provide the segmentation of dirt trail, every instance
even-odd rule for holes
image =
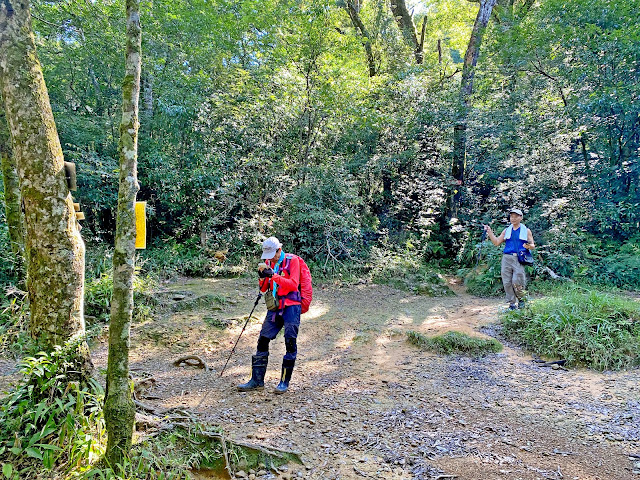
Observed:
[[[499,300],[474,298],[455,285],[456,296],[440,298],[416,296],[383,286],[362,284],[347,287],[317,286],[311,311],[303,316],[298,345],[298,358],[289,393],[282,396],[273,395],[285,346],[281,336],[272,343],[265,391],[239,394],[234,387],[249,378],[250,362],[265,309],[262,303],[244,334],[223,378],[218,375],[256,297],[255,282],[243,279],[219,280],[186,279],[166,286],[165,297],[185,303],[206,294],[226,299],[224,304],[159,317],[133,327],[131,365],[137,375],[151,374],[158,381],[145,402],[158,407],[190,407],[201,419],[223,426],[232,438],[300,452],[305,466],[293,466],[278,476],[272,473],[254,478],[359,479],[402,479],[519,480],[550,479],[611,480],[637,478],[638,464],[628,456],[640,454],[640,389],[637,370],[615,373],[541,368],[516,346],[505,346],[504,352],[477,359],[456,356],[444,357],[424,352],[406,342],[406,331],[413,330],[428,334],[457,329],[474,335],[495,335]],[[173,366],[171,362],[180,355],[199,354],[214,370],[210,372]],[[106,343],[103,339],[92,352],[97,367],[106,368]],[[210,325],[227,321],[232,326],[222,330]]]

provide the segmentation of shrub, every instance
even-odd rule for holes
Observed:
[[[10,352],[17,356],[21,356],[31,343],[27,330],[28,318],[28,311],[26,299],[26,292],[22,292],[18,290],[13,290],[0,304],[0,353]]]
[[[8,229],[5,218],[4,207],[4,196],[3,192],[0,192],[0,287],[10,284],[16,284],[17,281],[15,263],[15,259],[12,253],[11,247],[8,234]]]
[[[493,338],[487,339],[483,338],[473,337],[463,333],[454,331],[450,331],[440,335],[429,337],[414,331],[409,331],[407,334],[409,342],[425,350],[447,355],[454,354],[461,354],[473,356],[481,356],[490,353],[496,353],[502,351],[502,344]]]
[[[58,348],[50,353],[41,352],[35,356],[24,358],[19,366],[24,377],[19,385],[0,401],[0,459],[5,477],[9,479],[26,478],[36,478],[42,470],[49,471],[57,469],[65,472],[96,460],[102,455],[105,433],[101,407],[104,393],[98,383],[91,379],[86,381],[78,377],[75,354],[78,344],[71,343],[63,348]]]
[[[315,259],[316,263],[326,272],[338,271],[346,263],[361,257],[364,248],[363,237],[366,229],[367,219],[363,212],[366,208],[358,197],[356,188],[348,172],[337,170],[333,167],[318,167],[310,170],[308,181],[302,185],[284,199],[279,227],[282,233],[276,235],[287,245],[306,259]]]
[[[110,305],[113,289],[113,275],[111,269],[101,274],[99,277],[88,282],[85,287],[85,313],[87,318],[94,324],[98,322],[108,323],[110,316]],[[151,275],[140,275],[140,267],[137,267],[133,285],[134,287],[134,307],[133,316],[134,320],[141,320],[149,316],[151,307],[155,302],[150,293],[157,283]]]
[[[372,278],[375,283],[385,284],[398,289],[429,296],[441,296],[454,295],[446,283],[445,277],[437,271],[424,264],[411,252],[397,253],[373,247],[372,253],[375,263],[372,272]]]
[[[161,277],[189,276],[194,277],[208,278],[224,276],[236,276],[244,273],[246,269],[241,259],[236,256],[231,260],[225,261],[224,256],[220,256],[217,250],[202,247],[193,241],[178,245],[173,239],[163,244],[156,243],[142,253],[145,269]],[[256,241],[256,253],[260,247]],[[229,252],[220,252],[224,254]]]
[[[469,293],[474,295],[483,296],[500,296],[504,293],[501,277],[501,271],[502,251],[494,246],[488,241],[483,245],[484,261],[475,267],[467,269],[462,269],[458,272],[464,279],[464,283]]]
[[[532,301],[527,309],[507,312],[502,320],[506,333],[520,341],[529,349],[537,354],[557,358],[567,359],[567,365],[584,365],[599,370],[625,368],[640,364],[640,305],[631,299],[608,293],[576,287],[573,287],[558,295]]]

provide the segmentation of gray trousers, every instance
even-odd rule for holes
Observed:
[[[502,258],[501,269],[501,274],[503,285],[506,295],[507,300],[510,305],[516,305],[524,296],[524,291],[526,284],[526,276],[524,266],[518,262],[518,255],[504,254]]]

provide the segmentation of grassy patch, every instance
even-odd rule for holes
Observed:
[[[185,299],[172,303],[167,306],[168,310],[175,313],[191,311],[200,309],[215,310],[221,310],[221,306],[227,304],[227,298],[223,296],[215,294],[205,294],[197,297]]]
[[[440,335],[429,337],[414,331],[409,331],[407,334],[409,342],[425,350],[432,351],[441,354],[461,354],[473,356],[481,356],[490,353],[496,353],[502,351],[502,346],[497,340],[473,337],[463,333],[454,331],[450,331]]]
[[[518,311],[507,312],[503,318],[505,333],[517,339],[532,351],[540,355],[566,359],[568,365],[584,365],[598,370],[626,368],[640,364],[640,304],[631,299],[610,293],[582,288],[573,286],[556,295],[531,302],[528,308]]]

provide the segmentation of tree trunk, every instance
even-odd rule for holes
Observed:
[[[28,278],[27,285],[30,304],[30,334],[48,348],[63,344],[73,337],[84,336],[85,330],[83,311],[84,283],[84,258],[85,248],[79,230],[70,193],[65,179],[64,160],[41,68],[36,53],[28,0],[1,0],[0,5],[0,74],[7,118],[11,134],[14,154],[19,176],[26,229],[26,256],[28,260]],[[81,342],[84,367],[90,370],[90,359],[86,344]]]
[[[144,107],[145,120],[149,122],[153,119],[153,77],[151,73],[147,73],[142,80],[143,87]]]
[[[457,209],[460,205],[461,191],[464,181],[466,162],[466,131],[470,97],[473,91],[473,83],[474,75],[483,35],[497,0],[481,0],[479,10],[473,28],[464,60],[459,99],[457,118],[454,128],[454,137],[452,173],[454,187],[448,213],[450,218],[457,216]]]
[[[423,60],[423,49],[424,33],[426,22],[423,23],[422,34],[422,39],[420,42],[417,36],[413,19],[406,5],[405,0],[390,0],[390,6],[395,20],[402,34],[405,43],[413,50],[417,64],[422,64]]]
[[[365,49],[370,78],[376,76],[377,72],[370,36],[366,28],[359,15],[359,4],[357,5],[350,1],[345,1],[345,8],[351,20],[353,25],[360,33],[363,38],[362,43]]]
[[[120,159],[119,193],[116,226],[115,251],[113,257],[113,294],[112,294],[106,393],[104,410],[108,439],[106,458],[110,465],[121,463],[127,457],[131,446],[135,411],[129,379],[129,351],[130,329],[133,307],[133,288],[136,228],[135,223],[135,203],[139,185],[137,179],[138,105],[140,86],[141,56],[141,32],[139,10],[139,0],[126,0],[126,15],[127,13],[125,76],[123,82],[123,109],[120,131],[119,153]]]

